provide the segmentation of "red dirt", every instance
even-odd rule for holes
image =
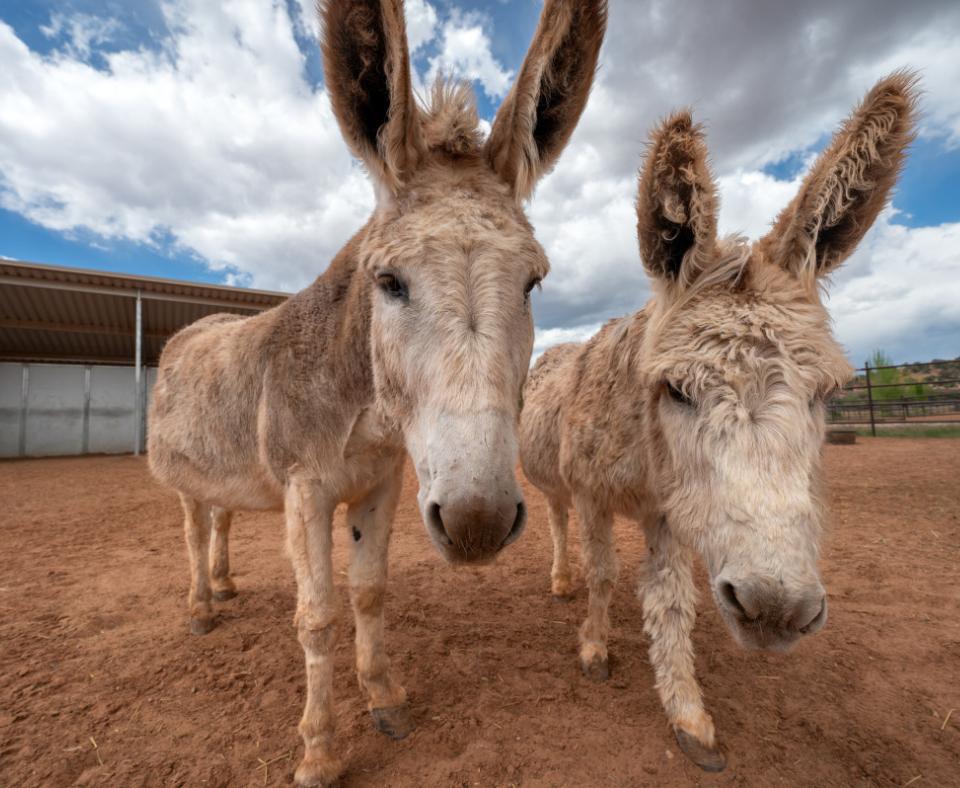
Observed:
[[[583,590],[569,603],[554,602],[548,594],[550,551],[543,500],[528,489],[531,523],[526,535],[491,568],[452,570],[431,549],[414,506],[415,482],[409,475],[394,537],[388,603],[389,647],[412,701],[418,731],[400,743],[374,732],[352,670],[352,632],[343,636],[337,654],[338,737],[349,764],[344,786],[419,785],[547,786],[618,785],[885,785],[941,786],[960,783],[960,440],[876,439],[825,449],[833,523],[823,554],[832,617],[825,630],[785,656],[741,652],[731,641],[706,593],[695,637],[698,671],[730,765],[718,776],[703,774],[679,755],[655,694],[633,585],[644,548],[635,526],[618,523],[622,571],[612,610],[614,674],[606,685],[593,685],[578,674],[575,631],[586,609]],[[123,457],[6,462],[0,465],[0,500],[6,501],[0,536],[4,565],[0,586],[0,783],[8,785],[285,785],[302,752],[296,728],[303,702],[303,658],[292,625],[294,590],[279,514],[239,514],[233,530],[233,563],[241,596],[219,606],[220,626],[204,638],[190,636],[186,611],[187,567],[176,496],[151,482],[143,459]],[[348,534],[338,527],[336,558],[342,568]]]

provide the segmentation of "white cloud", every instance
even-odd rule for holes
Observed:
[[[232,267],[241,278],[261,287],[297,289],[321,272],[342,244],[368,217],[374,201],[365,176],[346,150],[324,93],[312,91],[303,79],[303,62],[285,6],[250,1],[224,4],[194,1],[162,6],[172,35],[162,52],[126,51],[105,55],[106,69],[96,70],[63,50],[46,59],[28,49],[7,24],[0,27],[0,204],[48,228],[65,231],[83,228],[107,238],[122,238],[149,243],[166,234],[216,268]]]
[[[438,16],[435,7],[425,0],[406,0],[404,9],[409,49],[414,56],[419,49],[435,38],[438,21]]]
[[[879,219],[857,251],[837,273],[829,290],[829,305],[837,333],[855,363],[860,366],[874,348],[881,348],[898,360],[923,361],[933,357],[953,358],[960,354],[960,223],[949,223],[933,227],[910,228],[892,223],[893,212],[888,210]]]
[[[904,65],[920,70],[925,90],[921,134],[959,144],[960,112],[955,87],[960,81],[960,44],[953,32],[960,23],[960,5],[931,1],[907,7],[888,0],[854,0],[840,5],[828,0],[758,6],[749,0],[718,4],[667,4],[612,0],[608,33],[598,77],[584,116],[554,173],[538,189],[529,212],[553,266],[536,309],[541,334],[556,328],[590,325],[640,308],[650,294],[634,238],[636,174],[650,128],[673,109],[688,105],[705,125],[721,195],[720,232],[760,237],[797,191],[801,177],[784,181],[762,171],[763,166],[803,153],[829,135],[876,79]],[[905,305],[936,303],[921,278],[892,273],[889,255],[906,255],[919,267],[927,254],[938,255],[939,298],[960,302],[960,246],[943,245],[933,253],[926,231],[897,227],[888,215],[837,279],[832,302],[838,336],[856,354],[862,353],[870,320],[860,324],[838,311],[857,297],[861,309],[875,321],[885,307],[885,283],[893,282]],[[944,309],[910,307],[895,321],[900,339],[885,335],[885,346],[913,359],[933,352],[954,356],[960,353],[960,330],[944,318]],[[846,269],[856,269],[867,284],[847,292]],[[882,255],[877,244],[889,244]]]
[[[802,177],[789,181],[781,180],[761,171],[739,169],[717,179],[720,198],[720,214],[718,222],[718,232],[723,235],[737,233],[755,239],[762,237],[769,229],[780,210],[788,204],[798,191]]]
[[[537,358],[548,348],[558,344],[573,342],[582,342],[589,338],[599,330],[602,324],[598,323],[589,323],[576,326],[561,328],[555,328],[540,330],[536,332],[533,360]]]
[[[110,41],[120,28],[119,22],[112,19],[104,19],[81,13],[70,15],[55,12],[49,24],[40,27],[41,33],[48,38],[57,39],[63,34],[67,40],[65,51],[71,56],[81,60],[89,58],[93,47]]]
[[[306,38],[318,41],[320,33],[320,23],[315,0],[294,0],[296,11],[293,22],[299,33]]]
[[[309,86],[294,31],[315,42],[318,29],[313,2],[171,0],[161,5],[170,34],[158,48],[104,52],[101,45],[118,35],[118,23],[90,16],[56,14],[44,30],[61,48],[47,57],[30,50],[8,25],[0,21],[0,204],[50,229],[151,243],[170,238],[234,282],[296,290],[318,275],[371,211],[374,198],[361,168],[349,157],[323,92]],[[537,346],[586,337],[608,318],[639,309],[650,295],[634,237],[636,172],[649,129],[658,118],[686,103],[705,122],[721,193],[720,231],[760,236],[795,192],[799,180],[782,180],[762,172],[763,165],[805,152],[831,131],[875,78],[905,64],[921,69],[925,91],[922,135],[960,146],[960,108],[954,87],[960,82],[960,5],[932,0],[905,5],[891,0],[807,0],[802,4],[672,4],[611,0],[609,33],[589,106],[557,168],[542,184],[528,210],[553,270],[536,299]],[[856,359],[878,343],[900,358],[958,354],[959,333],[953,304],[960,303],[957,224],[910,230],[885,215],[852,260],[837,275],[830,303],[839,336]],[[408,32],[418,65],[431,80],[440,70],[478,81],[489,98],[504,97],[521,60],[502,64],[492,55],[490,18],[429,0],[406,0]]]
[[[513,72],[503,68],[492,54],[490,38],[484,30],[482,17],[472,14],[455,13],[442,26],[440,34],[440,52],[430,59],[426,82],[430,83],[440,74],[480,81],[485,93],[492,99],[504,98],[512,83]]]

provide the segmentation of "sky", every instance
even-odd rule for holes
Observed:
[[[312,0],[0,0],[0,257],[287,291],[309,285],[374,209],[373,188],[341,139],[323,84]],[[831,280],[828,303],[837,336],[857,366],[879,347],[897,362],[960,357],[960,2],[947,1],[833,0],[769,3],[752,0],[610,0],[609,29],[590,103],[559,165],[540,185],[526,208],[553,269],[534,299],[537,353],[555,342],[585,339],[606,320],[639,309],[651,295],[634,238],[636,174],[650,128],[672,109],[687,105],[704,124],[721,195],[720,230],[759,238],[797,190],[804,172],[843,118],[875,81],[900,66],[918,70],[924,91],[919,135],[892,202],[855,253]],[[473,80],[482,121],[491,122],[523,59],[540,13],[541,0],[406,0],[406,11],[415,83],[421,90],[440,72]]]

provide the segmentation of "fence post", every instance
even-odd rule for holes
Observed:
[[[865,364],[865,373],[870,421],[871,435],[876,438],[876,431],[873,400],[872,395],[872,391],[870,377],[870,366],[868,360]]]

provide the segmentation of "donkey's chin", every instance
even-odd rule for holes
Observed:
[[[738,644],[746,650],[785,653],[791,651],[802,636],[800,632],[767,626],[758,621],[739,622],[731,616],[724,614],[724,618],[731,633]]]
[[[729,631],[738,645],[746,650],[785,653],[790,652],[805,633],[797,630],[771,624],[760,619],[752,620],[737,615],[727,610],[718,599],[718,609]]]
[[[464,549],[454,545],[444,538],[435,535],[428,525],[427,530],[431,542],[436,550],[446,562],[452,565],[488,565],[494,563],[502,550],[502,546],[493,550],[484,550],[468,548]]]

